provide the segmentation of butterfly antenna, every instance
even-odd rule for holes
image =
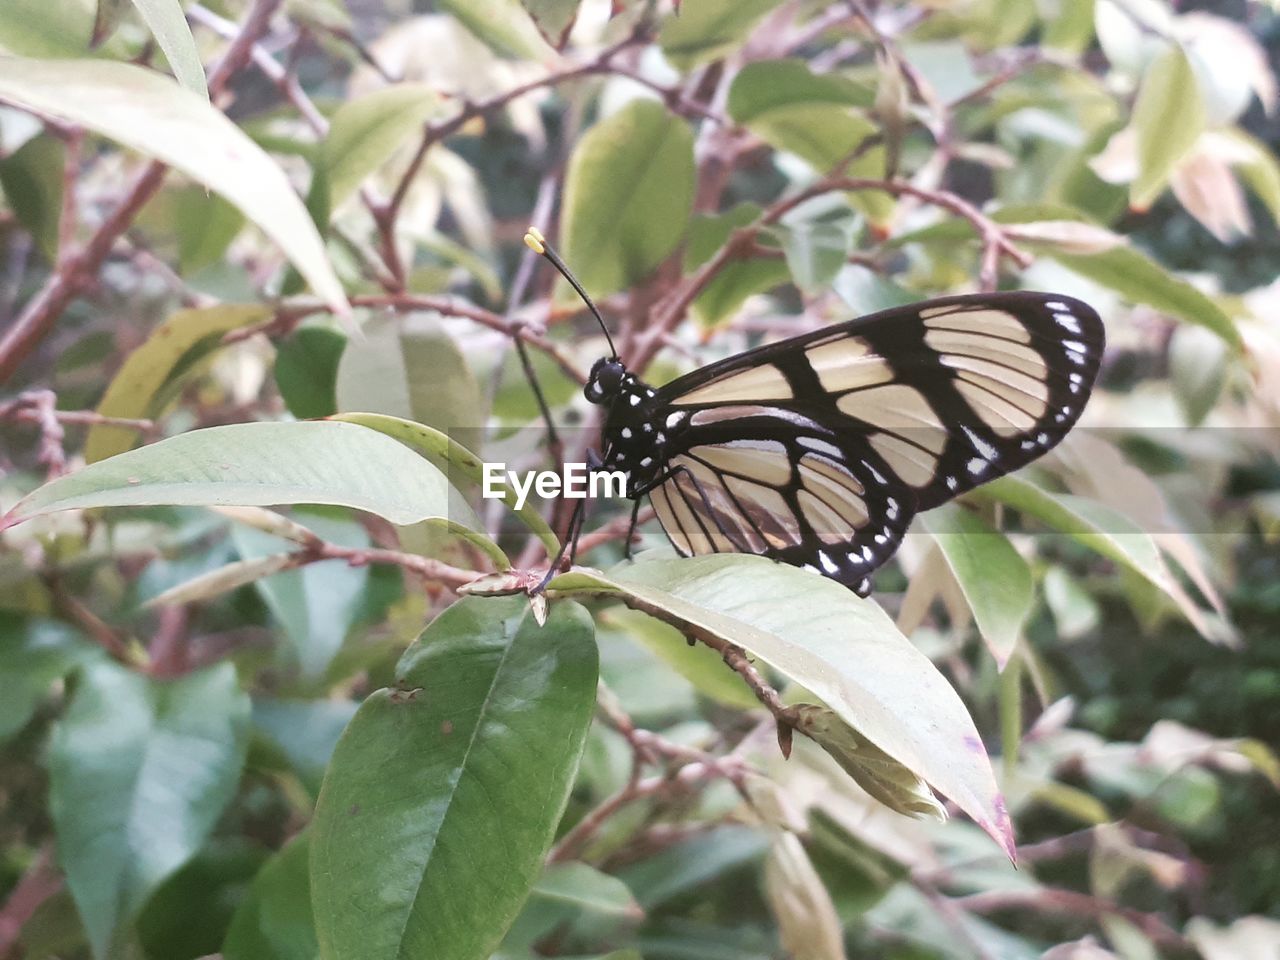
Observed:
[[[524,241],[531,250],[547,259],[572,286],[597,320],[609,346],[612,359],[618,359],[618,354],[605,323],[598,309],[585,290],[555,250],[549,244],[540,230],[531,226],[524,236]]]

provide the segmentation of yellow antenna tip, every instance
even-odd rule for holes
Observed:
[[[542,256],[546,251],[545,242],[545,238],[539,229],[531,226],[524,236],[524,241],[527,246],[535,252]]]

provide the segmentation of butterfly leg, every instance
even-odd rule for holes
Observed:
[[[638,496],[634,501],[629,524],[626,536],[624,540],[624,559],[629,562],[632,558],[633,539],[637,525],[638,515],[640,509],[641,501]]]
[[[543,578],[530,593],[535,595],[543,592],[550,581],[560,570],[561,565],[568,553],[570,567],[573,563],[576,555],[577,543],[585,515],[585,498],[576,504],[571,515],[567,529],[565,539],[561,544],[557,554],[551,559],[547,572]]]

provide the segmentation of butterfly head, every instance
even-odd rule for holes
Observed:
[[[609,404],[617,397],[628,377],[626,367],[618,357],[606,357],[598,360],[592,368],[584,389],[584,394],[589,401],[596,404]]]

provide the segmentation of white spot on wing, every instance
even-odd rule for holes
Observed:
[[[625,439],[631,439],[632,435],[633,435],[631,430],[629,427],[625,427],[620,431],[620,435]]]
[[[966,465],[969,473],[975,476],[981,475],[989,466],[988,462],[979,458],[971,458]]]
[[[967,426],[961,424],[961,428],[976,451],[983,457],[989,460],[993,460],[997,459],[997,451],[991,444],[980,437]]]
[[[666,419],[666,424],[667,428],[673,428],[682,422],[686,418],[687,414],[681,410],[668,415]]]
[[[817,555],[824,571],[829,574],[834,574],[838,571],[838,567],[824,551],[819,551]]]
[[[1069,313],[1057,313],[1053,315],[1056,322],[1070,332],[1079,334],[1083,331],[1078,321],[1074,316]]]
[[[1055,311],[1065,311],[1069,309],[1065,303],[1058,301],[1046,301],[1045,306],[1047,309]]]

